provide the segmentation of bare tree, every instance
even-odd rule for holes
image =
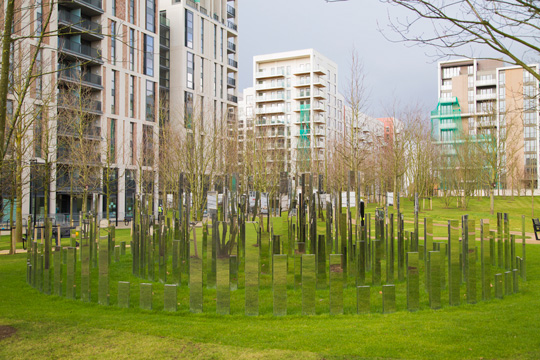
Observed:
[[[540,80],[540,74],[528,65],[526,59],[528,55],[536,56],[540,51],[537,39],[539,34],[540,7],[536,1],[520,0],[513,1],[501,0],[396,0],[382,0],[380,1],[407,9],[414,16],[403,19],[391,19],[390,29],[398,36],[397,40],[432,46],[439,56],[459,55],[467,57],[476,46],[484,47],[507,57],[511,63],[522,67],[531,73],[536,79]],[[432,31],[425,31],[425,22],[433,26]]]

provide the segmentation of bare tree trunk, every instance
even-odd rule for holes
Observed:
[[[9,83],[10,62],[12,26],[14,16],[15,0],[8,0],[4,13],[4,25],[2,43],[2,55],[0,77],[0,144],[2,151],[0,162],[0,165],[3,164],[3,160],[7,147],[5,147],[5,136],[7,112],[7,98]]]
[[[14,239],[12,236],[12,246],[13,254],[15,254],[16,248],[16,242],[22,241],[22,203],[23,195],[22,186],[23,188],[22,179],[22,158],[18,158],[17,161],[16,187],[16,200],[17,198],[16,207],[16,233]]]

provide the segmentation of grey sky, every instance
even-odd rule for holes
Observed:
[[[403,105],[418,103],[426,112],[435,108],[437,101],[437,60],[425,54],[430,50],[419,46],[409,47],[401,43],[393,43],[386,40],[378,30],[377,21],[383,28],[387,23],[387,10],[391,10],[393,16],[404,14],[402,10],[388,7],[376,0],[353,0],[345,2],[327,3],[323,0],[239,0],[239,64],[240,68],[239,83],[239,91],[252,85],[253,63],[253,56],[270,53],[309,48],[314,48],[338,64],[339,72],[340,91],[344,93],[349,75],[351,48],[355,47],[364,64],[367,85],[371,92],[371,107],[365,112],[376,117],[384,117],[395,98]]]

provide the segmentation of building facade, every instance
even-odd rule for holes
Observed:
[[[159,154],[159,126],[168,121],[183,123],[186,115],[193,116],[196,102],[217,121],[236,121],[237,38],[238,34],[236,1],[216,0],[158,2],[158,0],[75,0],[58,2],[50,9],[48,3],[23,1],[14,28],[19,35],[37,34],[45,26],[53,35],[47,36],[39,52],[37,68],[43,73],[33,83],[26,104],[40,110],[25,136],[28,145],[24,155],[22,213],[45,216],[45,196],[40,167],[50,166],[52,179],[48,191],[48,214],[64,221],[83,210],[83,198],[86,193],[87,206],[97,206],[100,215],[110,211],[110,217],[123,219],[133,215],[133,200],[136,193],[152,194],[155,212],[159,201],[157,158]],[[20,46],[32,48],[37,40],[29,39]],[[25,54],[14,50],[13,65]],[[11,109],[16,105],[16,97],[9,94]],[[51,23],[41,25],[50,10]]]
[[[501,189],[531,187],[538,188],[539,115],[538,98],[539,81],[526,70],[521,67],[507,66],[500,60],[462,59],[442,62],[438,66],[438,85],[439,105],[431,114],[432,134],[433,140],[441,145],[441,152],[451,157],[455,151],[454,144],[463,140],[465,135],[478,142],[486,142],[493,138],[497,142],[494,146],[501,171],[497,181],[493,186]],[[528,65],[538,73],[538,64]]]
[[[338,92],[338,67],[334,62],[312,49],[255,56],[253,61],[254,71],[253,76],[254,86],[253,103],[246,98],[246,106],[253,107],[255,137],[266,143],[269,162],[279,162],[282,171],[297,174],[309,171],[322,173],[324,168],[325,154],[325,146],[330,138],[335,138],[342,132],[344,119],[343,106],[343,99]]]

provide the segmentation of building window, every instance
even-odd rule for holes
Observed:
[[[217,65],[218,64],[214,63],[214,94],[215,98],[217,95]]]
[[[34,149],[35,157],[42,157],[43,130],[43,124],[42,107],[37,105],[35,106],[36,116],[34,126]],[[8,101],[8,115],[12,115],[13,107],[13,103],[10,101]]]
[[[111,112],[112,114],[116,114],[116,79],[117,71],[113,70],[112,69],[111,86]]]
[[[135,147],[134,149],[135,143],[134,139],[135,127],[135,123],[131,122],[130,124],[129,133],[129,142],[130,140],[129,147],[129,154],[130,162],[132,165],[135,164]]]
[[[194,54],[189,52],[187,52],[187,88],[192,89],[194,89]]]
[[[110,120],[109,139],[109,156],[110,162],[115,162],[116,160],[116,119],[108,119]]]
[[[154,149],[153,145],[154,141],[153,134],[153,126],[143,125],[143,146],[144,152],[143,165],[148,166],[152,166],[154,162]]]
[[[222,63],[223,61],[223,49],[224,33],[222,28],[221,31],[221,35],[220,52],[220,57]]]
[[[221,70],[220,87],[220,97],[223,98],[223,83],[224,77],[224,73],[223,69],[224,70],[223,66],[221,66]]]
[[[129,56],[130,70],[133,71],[135,70],[135,30],[130,28],[129,33]]]
[[[146,0],[146,30],[153,32],[155,32],[155,1],[153,0]]]
[[[129,19],[130,23],[135,24],[135,0],[129,0]]]
[[[193,94],[189,92],[185,92],[184,104],[185,108],[184,113],[184,120],[185,124],[184,125],[187,129],[191,129],[192,128],[193,106]]]
[[[112,0],[111,2],[112,4],[111,3],[112,7],[112,16],[115,16],[116,18],[116,0]]]
[[[144,46],[145,50],[144,55],[144,74],[150,76],[154,76],[154,38],[151,36],[145,34],[144,37]]]
[[[38,49],[37,51],[36,58],[36,69],[37,75],[35,84],[36,94],[36,98],[41,100],[42,96],[42,49]]]
[[[203,18],[201,18],[201,50],[201,54],[204,54],[204,24],[205,22]]]
[[[200,59],[200,90],[203,91],[204,89],[204,59],[202,56]]]
[[[36,3],[36,36],[40,36],[42,31],[42,17],[43,11],[42,7],[42,2],[41,0],[37,0]]]
[[[146,121],[149,121],[154,122],[155,120],[155,86],[153,81],[147,80],[146,85]]]
[[[134,92],[135,82],[135,78],[134,76],[130,76],[129,83],[129,116],[133,118],[134,116]]]
[[[190,11],[186,9],[185,12],[185,46],[191,49],[193,49],[193,13]]]
[[[214,25],[214,59],[217,59],[217,25]]]
[[[110,28],[111,36],[111,61],[113,65],[116,65],[116,23],[115,21],[111,21],[111,30]]]

